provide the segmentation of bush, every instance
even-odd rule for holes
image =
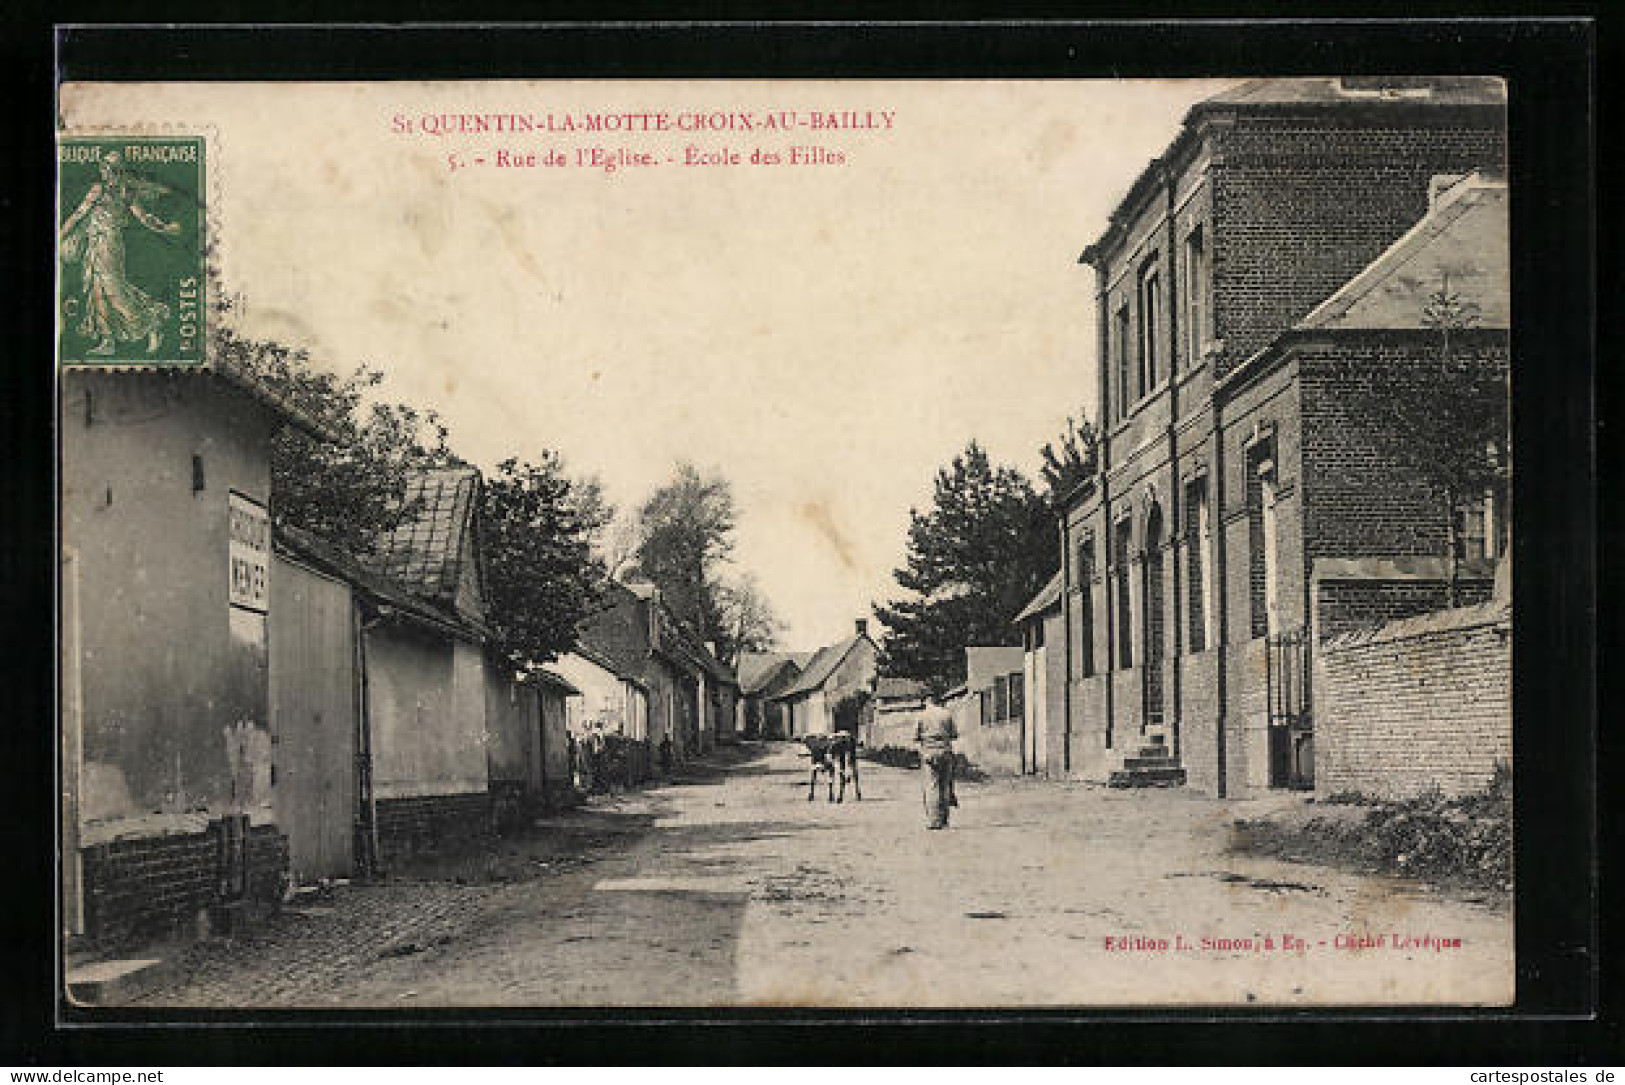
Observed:
[[[1357,822],[1317,817],[1298,824],[1284,823],[1267,818],[1237,821],[1236,848],[1298,860],[1329,861],[1342,860],[1375,871],[1437,883],[1499,888],[1510,888],[1513,869],[1510,772],[1498,771],[1488,786],[1478,793],[1447,799],[1436,788],[1402,801],[1377,801],[1362,796],[1355,801],[1372,808]]]

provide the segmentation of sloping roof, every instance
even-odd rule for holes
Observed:
[[[580,695],[581,691],[564,677],[552,671],[542,668],[536,668],[527,672],[527,676],[539,683],[549,685],[560,690],[568,695]]]
[[[489,633],[482,624],[470,622],[453,613],[448,613],[417,596],[409,587],[366,567],[350,554],[319,536],[293,525],[274,525],[274,543],[280,551],[341,579],[374,602],[390,608],[406,619],[448,633],[460,634],[476,640]]]
[[[926,697],[929,691],[925,685],[915,680],[901,677],[882,677],[877,680],[875,695],[877,699],[913,699]]]
[[[859,641],[867,638],[855,635],[841,642],[819,649],[803,670],[796,682],[776,696],[779,698],[787,698],[813,692],[822,686],[836,670]]]
[[[1497,78],[1473,76],[1373,77],[1320,77],[1256,79],[1245,82],[1204,100],[1197,108],[1230,107],[1258,107],[1337,104],[1355,102],[1460,105],[1504,104],[1506,100],[1505,84]]]
[[[1510,327],[1509,252],[1507,189],[1503,181],[1474,172],[1438,194],[1428,213],[1381,255],[1295,325],[1297,330],[1412,329],[1427,327],[1424,311],[1436,293],[1446,288],[1474,310],[1471,327],[1502,329]]]
[[[61,369],[69,371],[153,374],[179,379],[202,376],[212,378],[249,398],[283,422],[293,425],[312,437],[332,443],[342,443],[343,436],[323,419],[281,392],[247,366],[221,357],[212,356],[202,362],[193,364],[120,362],[102,364],[62,363]]]
[[[747,653],[739,654],[737,662],[739,684],[744,693],[749,694],[757,692],[771,683],[784,667],[788,666],[800,669],[790,653],[778,652]]]
[[[380,540],[369,562],[381,572],[411,587],[416,593],[447,605],[454,601],[465,563],[475,561],[471,524],[480,478],[474,468],[446,468],[421,472],[409,477],[404,497],[408,503],[420,503],[418,510]]]
[[[1059,603],[1062,585],[1062,574],[1058,570],[1044,586],[1015,617],[1014,622],[1019,623],[1055,607]]]

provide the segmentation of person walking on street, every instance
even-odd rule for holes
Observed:
[[[951,713],[940,704],[933,704],[923,712],[916,726],[916,740],[920,750],[928,829],[934,830],[947,828],[950,806],[955,804],[953,782],[955,756],[952,744],[958,736]]]

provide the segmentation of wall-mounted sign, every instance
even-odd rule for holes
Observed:
[[[229,492],[229,605],[266,614],[269,608],[269,572],[271,560],[271,531],[268,511],[265,505],[236,492]]]

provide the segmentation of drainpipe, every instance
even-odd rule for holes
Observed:
[[[358,841],[361,846],[357,864],[363,876],[372,877],[378,873],[379,853],[376,800],[373,779],[373,767],[366,646],[366,635],[385,620],[382,612],[369,619],[362,619],[361,607],[358,603],[352,607],[352,625],[354,641],[355,694],[357,713],[356,754]]]
[[[1099,443],[1099,498],[1103,530],[1098,549],[1101,567],[1115,571],[1116,558],[1109,472],[1111,467],[1110,410],[1108,373],[1113,368],[1110,353],[1110,314],[1107,297],[1107,281],[1105,269],[1098,263],[1094,265],[1097,281],[1097,353],[1100,360],[1097,377],[1102,425]],[[1106,750],[1112,749],[1114,724],[1114,691],[1116,660],[1116,597],[1109,578],[1103,578],[1105,601],[1106,649],[1103,669],[1096,672],[1104,675],[1105,728],[1104,737]]]
[[[1071,771],[1071,757],[1073,657],[1072,623],[1071,618],[1074,605],[1068,586],[1074,583],[1077,572],[1071,568],[1071,547],[1068,509],[1063,509],[1060,518],[1062,577],[1064,679],[1063,686],[1063,753],[1062,772],[1069,776]]]
[[[1215,722],[1216,738],[1217,789],[1219,798],[1227,797],[1227,750],[1226,735],[1228,700],[1228,657],[1229,653],[1227,579],[1227,542],[1228,520],[1226,512],[1223,407],[1222,393],[1216,390],[1212,398],[1214,453],[1213,519],[1218,524],[1212,540],[1215,549],[1216,608],[1217,672],[1216,691],[1217,709]]]
[[[1171,557],[1172,570],[1169,578],[1173,614],[1170,688],[1172,753],[1176,760],[1181,756],[1182,692],[1183,605],[1180,551],[1175,541],[1181,538],[1182,507],[1177,440],[1179,367],[1179,288],[1178,231],[1176,227],[1175,178],[1171,172],[1166,179],[1166,226],[1168,253],[1169,408],[1167,433],[1169,485],[1166,550]],[[1165,616],[1170,607],[1164,599]]]

